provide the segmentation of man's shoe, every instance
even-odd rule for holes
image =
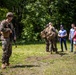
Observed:
[[[76,52],[73,53],[76,54]]]
[[[10,63],[5,63],[6,66],[10,66]]]
[[[6,68],[6,65],[4,64],[2,64],[1,68],[4,69]]]
[[[74,51],[69,51],[72,52]]]

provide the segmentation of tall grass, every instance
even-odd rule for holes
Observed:
[[[70,45],[71,44],[67,43],[68,47],[68,51],[66,53],[65,48],[63,53],[60,52],[61,48],[60,50],[60,45],[58,42],[57,47],[58,45],[58,52],[59,50],[60,54],[54,54],[56,53],[51,54],[50,52],[46,52],[45,49],[45,44],[32,44],[22,45],[18,45],[18,46],[16,49],[13,45],[12,55],[10,59],[11,67],[8,67],[4,70],[0,68],[0,75],[76,75],[76,56],[75,54],[70,52]],[[2,58],[2,54],[1,45],[0,48],[0,59]],[[0,61],[0,66],[1,64],[1,59]]]

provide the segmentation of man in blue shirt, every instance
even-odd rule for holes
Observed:
[[[63,53],[63,42],[66,50],[67,50],[66,39],[67,33],[65,29],[64,29],[62,25],[60,25],[60,29],[58,33],[59,41],[60,39],[61,49]]]
[[[73,24],[75,23],[71,24],[72,29],[71,27],[69,34],[69,38],[71,45],[70,51],[73,52],[73,39],[74,33],[75,29],[74,31],[75,24]]]

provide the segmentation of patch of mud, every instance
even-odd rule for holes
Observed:
[[[61,58],[61,56],[56,54],[55,55],[51,55],[43,56],[34,56],[28,57],[24,60],[26,61],[33,62],[34,61],[38,61],[51,59],[56,59]]]

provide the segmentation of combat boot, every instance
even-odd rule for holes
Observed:
[[[6,66],[10,66],[10,63],[5,63]]]
[[[6,68],[6,65],[4,64],[2,64],[1,68],[4,69]]]

